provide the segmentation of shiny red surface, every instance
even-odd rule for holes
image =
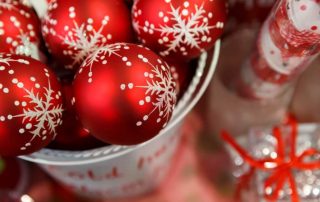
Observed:
[[[0,7],[0,52],[15,53],[18,46],[23,45],[23,39],[20,37],[25,37],[30,42],[40,46],[41,35],[40,28],[40,21],[32,9],[24,5],[18,1],[11,0],[6,2],[11,6],[5,7]]]
[[[83,150],[96,148],[101,146],[105,146],[106,144],[98,140],[91,135],[88,130],[85,129],[82,125],[76,114],[74,105],[72,105],[73,91],[71,83],[66,83],[65,81],[62,85],[65,110],[63,113],[62,121],[63,121],[62,125],[58,128],[56,137],[53,142],[49,146],[50,148],[66,150]]]
[[[54,138],[54,130],[51,130],[47,120],[40,120],[44,113],[42,112],[52,110],[56,107],[62,107],[62,101],[60,89],[60,85],[55,76],[45,65],[38,61],[27,57],[13,55],[9,56],[0,54],[0,65],[1,69],[0,74],[1,87],[0,96],[0,155],[5,156],[13,156],[31,153],[44,147]],[[60,114],[56,116],[50,115],[54,123],[59,123]],[[51,95],[49,99],[45,98],[48,93]],[[40,132],[35,132],[38,128]],[[37,135],[32,135],[33,131]],[[28,114],[31,116],[24,116]]]
[[[226,15],[225,0],[216,0],[212,1],[206,0],[177,0],[173,1],[161,0],[138,0],[134,2],[132,13],[133,23],[136,32],[141,42],[153,50],[159,53],[163,56],[176,59],[179,58],[183,58],[184,60],[197,57],[205,50],[210,49],[214,44],[217,38],[222,34],[223,30],[217,23],[220,22],[225,23],[226,19]],[[168,55],[162,55],[162,53],[169,49],[170,44],[175,44],[175,43],[179,44],[176,47],[170,50]],[[160,31],[162,28],[166,28],[169,33]],[[165,43],[160,43],[161,39]],[[185,34],[183,30],[187,30]],[[163,38],[167,36],[167,40]],[[176,40],[181,37],[181,40]],[[212,40],[206,40],[210,38]]]
[[[169,68],[161,58],[151,51],[143,47],[131,44],[123,45],[122,43],[114,54],[103,53],[99,54],[96,62],[81,67],[74,81],[74,93],[76,110],[83,125],[97,138],[111,144],[130,145],[143,142],[155,136],[165,125],[170,119],[172,112],[172,108],[176,101],[175,88],[176,84],[172,76]],[[102,61],[98,58],[104,58]],[[157,107],[158,102],[161,104]],[[127,65],[129,61],[131,65]],[[167,90],[168,96],[166,94]]]
[[[91,51],[89,50],[102,44],[118,42],[130,42],[133,35],[130,18],[130,12],[124,1],[120,0],[107,1],[101,0],[84,0],[80,2],[76,0],[70,0],[66,1],[62,0],[54,0],[50,2],[48,12],[42,23],[42,31],[46,43],[53,57],[61,63],[71,69],[77,69],[85,58]],[[78,61],[73,58],[78,53],[83,50],[88,53],[83,55]],[[71,46],[67,45],[64,41],[65,37],[74,44]],[[106,23],[103,27],[102,25],[103,21],[107,17],[108,19]],[[72,15],[70,11],[74,11],[74,17]],[[86,40],[80,40],[80,38],[86,38]],[[79,35],[79,30],[83,31]],[[111,38],[106,37],[111,34]],[[69,52],[67,55],[64,53]],[[52,32],[49,30],[55,30]],[[72,54],[69,54],[71,50]]]

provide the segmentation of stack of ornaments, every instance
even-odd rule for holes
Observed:
[[[225,2],[221,0],[137,0],[133,3],[125,0],[106,1],[102,0],[50,0],[44,16],[38,17],[30,4],[17,0],[0,0],[0,134],[0,156],[15,156],[29,154],[49,145],[53,148],[68,150],[79,150],[97,147],[108,144],[129,145],[142,143],[156,136],[162,128],[166,126],[178,101],[193,75],[194,70],[189,66],[189,62],[199,56],[202,52],[212,48],[216,40],[222,33],[226,17]]]

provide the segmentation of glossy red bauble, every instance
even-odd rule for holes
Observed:
[[[0,156],[14,156],[28,154],[44,147],[53,139],[56,134],[57,128],[61,123],[62,113],[63,112],[60,85],[55,76],[45,65],[38,61],[28,57],[6,54],[0,54],[0,143]]]
[[[57,130],[57,135],[53,142],[48,146],[51,148],[65,150],[79,150],[92,149],[98,147],[104,146],[106,144],[98,140],[91,135],[88,130],[84,128],[76,115],[75,108],[72,101],[73,97],[73,91],[71,83],[64,81],[62,85],[63,96],[65,109],[63,113],[62,121],[62,125]]]
[[[153,50],[158,52],[160,55],[168,57],[178,57],[186,59],[194,58],[200,55],[200,53],[213,47],[216,40],[222,33],[226,17],[225,0],[141,0],[137,0],[134,2],[132,14],[134,28],[141,42]]]
[[[40,46],[41,37],[40,26],[40,22],[32,9],[28,7],[16,0],[1,0],[0,3],[0,52],[4,52],[22,55],[31,56],[36,59],[41,59]]]
[[[171,73],[169,66],[157,55],[148,49],[144,47],[132,44],[118,43],[103,47],[95,52],[86,59],[76,76],[74,83],[74,92],[76,109],[80,119],[85,127],[96,137],[111,144],[130,145],[141,143],[157,135],[162,128],[166,126],[171,117],[176,101],[176,82]]]
[[[45,41],[50,53],[67,68],[72,69],[78,68],[86,57],[95,49],[103,44],[118,42],[127,42],[131,41],[133,34],[131,26],[130,12],[123,0],[112,0],[108,1],[102,0],[84,0],[80,1],[76,0],[70,0],[66,1],[62,0],[52,0],[49,4],[48,11],[43,20],[42,27],[42,31]]]

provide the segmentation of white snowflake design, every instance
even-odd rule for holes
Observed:
[[[141,88],[146,89],[145,93],[145,97],[139,101],[139,105],[143,106],[145,103],[149,103],[151,102],[154,107],[149,113],[144,115],[141,120],[137,121],[136,124],[138,127],[143,125],[143,123],[149,119],[150,115],[157,111],[158,109],[159,115],[157,119],[157,123],[161,122],[162,119],[166,119],[166,120],[163,126],[164,127],[166,126],[173,111],[175,106],[177,97],[176,90],[176,83],[170,72],[170,67],[159,59],[158,60],[158,64],[154,65],[148,61],[148,59],[141,54],[138,54],[138,58],[144,62],[149,64],[152,68],[150,72],[145,72],[144,75],[146,79],[146,85],[135,85],[134,83],[122,84],[120,85],[120,89],[123,90],[137,88]],[[157,96],[156,100],[152,102],[151,98],[155,93]],[[156,77],[160,81],[154,81]]]
[[[15,28],[19,30],[19,34],[15,37],[5,36],[5,25],[2,21],[0,21],[0,36],[4,36],[4,41],[11,47],[10,49],[10,53],[12,53],[20,55],[30,56],[36,59],[40,59],[40,53],[38,48],[39,42],[36,38],[36,33],[32,24],[27,24],[27,30],[22,30],[21,25],[22,25],[20,21],[14,16],[10,16],[10,25],[6,25],[7,26],[15,27]],[[30,18],[30,14],[27,12],[19,12],[19,14],[23,16],[25,18]],[[3,3],[5,4],[9,4],[4,7],[7,9],[8,5],[12,5],[11,9],[15,8],[18,12],[19,10],[15,7],[14,7],[13,3]],[[1,8],[5,8],[0,6],[0,10],[1,12]]]
[[[62,40],[62,44],[67,45],[67,50],[63,50],[63,54],[71,57],[73,61],[72,64],[66,65],[66,68],[72,69],[76,64],[81,64],[86,57],[93,52],[98,48],[103,46],[108,43],[106,42],[112,39],[112,34],[103,35],[102,32],[109,21],[109,16],[104,16],[104,18],[101,22],[101,25],[97,31],[93,26],[94,21],[92,18],[88,18],[86,22],[79,25],[75,20],[73,20],[73,26],[71,27],[65,25],[64,30],[68,33],[63,36],[59,35],[57,36]],[[57,34],[51,26],[57,25],[58,21],[52,18],[51,14],[47,14],[45,17],[46,26],[44,26],[43,31],[45,35],[48,34],[57,35]],[[69,15],[68,15],[70,19],[74,19],[76,15],[77,15],[74,7],[70,7],[69,10]],[[56,9],[58,6],[55,1],[48,9]]]
[[[6,1],[1,1],[0,4],[0,15],[1,13],[1,9],[12,10],[18,10],[16,6],[14,6],[18,4],[18,2],[11,0],[4,0]]]
[[[130,49],[131,48],[124,43],[114,43],[116,44],[111,44],[102,46],[97,48],[90,54],[88,56],[84,61],[82,64],[80,70],[79,68],[79,73],[82,73],[83,69],[83,67],[89,67],[88,80],[89,84],[90,83],[94,80],[92,78],[93,74],[92,70],[92,66],[94,62],[101,61],[103,65],[104,64],[108,64],[106,63],[108,62],[106,57],[111,57],[109,56],[114,55],[120,57],[125,64],[125,65],[129,67],[133,65],[132,64],[128,59],[129,58],[121,56],[118,52],[122,49],[122,48],[126,50]]]
[[[17,59],[12,59],[10,56],[10,54],[0,54],[0,65],[1,63],[9,66],[10,66],[10,62],[17,62],[22,63],[29,64],[29,62],[23,59],[15,60]],[[0,66],[0,71],[3,71],[5,67],[4,66]]]
[[[57,4],[56,0],[52,0],[48,5],[48,8],[46,13],[43,18],[42,28],[42,32],[44,36],[47,36],[49,34],[56,35],[56,31],[52,28],[58,24],[57,20],[52,17],[52,11],[58,8],[58,4]],[[46,43],[47,47],[49,46]],[[49,50],[50,52],[50,49]]]
[[[209,25],[209,18],[213,18],[213,13],[207,12],[204,8],[204,2],[200,6],[196,4],[194,6],[195,12],[193,13],[185,20],[183,16],[189,15],[190,9],[189,11],[190,4],[188,1],[184,1],[183,8],[178,7],[176,8],[170,3],[171,11],[166,13],[162,11],[158,12],[158,16],[163,20],[164,24],[157,27],[153,24],[146,20],[142,26],[139,21],[135,20],[143,12],[135,7],[133,9],[134,18],[133,23],[134,28],[138,33],[145,32],[151,35],[155,32],[160,32],[162,38],[158,39],[158,43],[165,46],[167,48],[159,53],[161,54],[159,55],[166,56],[173,52],[181,51],[183,55],[188,55],[186,47],[189,47],[199,49],[200,51],[204,51],[200,46],[200,44],[205,42],[209,43],[213,40],[209,35],[211,29],[222,29],[225,23],[221,22],[218,22],[214,25]],[[173,22],[173,26],[167,26],[168,21]],[[169,40],[170,36],[174,36],[174,40]],[[143,38],[141,42],[145,42]]]
[[[30,56],[36,59],[40,59],[40,54],[37,42],[31,42],[29,34],[25,33],[21,30],[20,31],[20,35],[16,36],[19,40],[18,44],[19,44],[16,48],[11,50],[11,52],[16,54],[21,55]],[[33,33],[32,31],[31,33]],[[13,41],[12,43],[14,43]]]
[[[15,118],[22,118],[22,123],[25,127],[19,129],[19,133],[23,134],[27,132],[32,134],[32,138],[24,145],[19,149],[24,150],[31,146],[32,142],[35,138],[40,138],[45,141],[48,133],[56,135],[56,127],[62,124],[62,115],[63,109],[62,105],[53,106],[52,101],[61,97],[61,92],[56,92],[52,90],[49,78],[50,76],[47,69],[44,69],[44,73],[48,79],[48,86],[43,88],[45,91],[44,96],[40,96],[39,93],[35,93],[34,88],[28,89],[25,88],[23,82],[21,82],[16,78],[12,78],[12,83],[18,87],[23,89],[26,93],[25,98],[28,98],[29,102],[16,100],[13,104],[17,107],[23,107],[23,113],[14,115],[10,114],[6,115],[0,115],[0,121],[2,122],[9,121]],[[0,64],[3,63],[10,67],[10,62],[17,62],[26,64],[30,63],[26,60],[22,59],[16,60],[9,57],[4,58],[0,55]],[[30,80],[35,83],[35,88],[40,90],[41,86],[36,81],[36,77],[30,77]],[[0,84],[0,89],[2,89],[3,93],[7,94],[11,91],[2,84]],[[14,71],[9,69],[9,74],[14,75]],[[4,66],[1,66],[0,71],[6,70]],[[35,122],[37,123],[35,125],[31,124]],[[47,127],[49,131],[46,130]]]

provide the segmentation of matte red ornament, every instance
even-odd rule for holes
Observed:
[[[133,32],[131,27],[130,12],[124,1],[120,0],[111,0],[107,1],[103,0],[82,0],[81,2],[77,0],[53,0],[50,1],[48,11],[44,18],[42,25],[42,31],[45,41],[50,53],[67,68],[72,69],[77,69],[86,57],[98,47],[108,43],[121,42],[130,42],[133,37]]]
[[[22,55],[30,56],[36,59],[41,59],[40,46],[41,37],[40,26],[40,22],[33,10],[22,3],[16,0],[0,0],[0,52],[4,52]]]
[[[42,63],[34,59],[22,56],[6,54],[0,54],[0,156],[14,156],[28,154],[38,150],[49,144],[56,134],[57,127],[61,124],[62,112],[63,112],[60,86],[54,74]]]
[[[225,0],[141,0],[137,0],[134,2],[132,14],[134,28],[141,42],[153,50],[158,52],[161,56],[178,57],[188,59],[197,57],[204,51],[213,47],[216,40],[222,33],[226,17]]]
[[[88,130],[84,128],[76,115],[75,108],[73,101],[73,91],[71,83],[64,82],[62,85],[65,110],[64,110],[62,119],[63,123],[57,130],[57,135],[53,142],[49,146],[50,148],[66,150],[80,150],[91,149],[103,146],[107,145],[106,144],[98,140],[91,135]]]
[[[121,43],[117,43],[103,47],[95,52],[86,59],[76,76],[74,83],[74,92],[76,109],[80,119],[85,127],[96,137],[101,140],[111,144],[130,145],[141,143],[157,135],[162,128],[166,126],[171,117],[176,101],[176,82],[171,74],[170,67],[157,55],[148,49],[144,47],[132,44]]]

